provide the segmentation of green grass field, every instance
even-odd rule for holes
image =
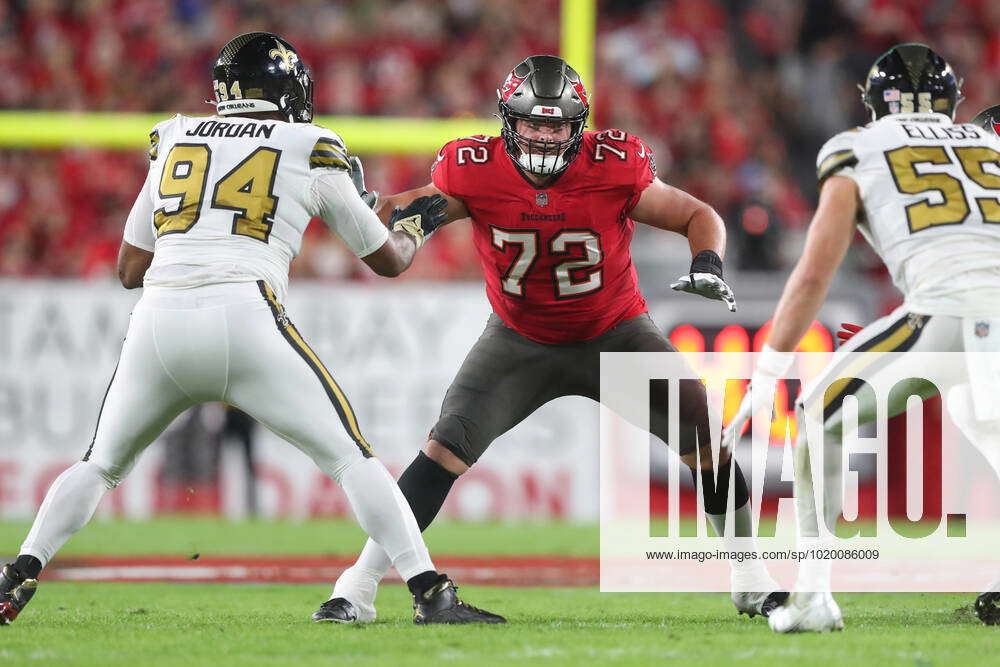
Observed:
[[[739,617],[722,594],[602,594],[592,589],[463,587],[462,594],[475,604],[504,613],[512,621],[504,627],[412,627],[408,599],[404,586],[384,586],[379,596],[380,621],[363,627],[313,625],[308,616],[330,591],[327,585],[291,585],[267,582],[256,585],[104,584],[44,583],[37,597],[14,625],[0,629],[0,659],[11,665],[255,665],[260,664],[449,665],[539,664],[552,665],[676,663],[706,665],[983,665],[1000,663],[1000,627],[982,627],[969,610],[970,594],[847,594],[838,596],[849,630],[833,635],[778,636],[771,633],[764,620]],[[353,553],[363,537],[357,528],[345,522],[312,522],[299,524],[241,523],[171,519],[144,523],[96,523],[80,533],[63,552],[68,555],[177,554],[282,554]],[[434,553],[455,555],[554,554],[595,555],[598,533],[594,527],[563,525],[441,525],[429,530],[428,541]],[[0,523],[0,551],[14,552],[27,526]]]

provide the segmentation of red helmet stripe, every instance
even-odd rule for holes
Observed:
[[[500,91],[501,100],[506,102],[516,89],[524,82],[525,78],[516,76],[513,70],[508,76],[503,85]]]

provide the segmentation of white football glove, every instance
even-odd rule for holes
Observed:
[[[361,160],[357,156],[353,156],[348,159],[351,166],[351,178],[359,194],[366,205],[373,210],[377,209],[379,194],[377,191],[367,191],[364,180],[364,173]]]
[[[690,273],[682,276],[670,285],[673,290],[697,294],[706,298],[723,301],[731,312],[735,312],[737,308],[734,295],[731,289],[722,278],[710,273]]]
[[[747,421],[762,408],[772,406],[777,380],[784,377],[794,361],[794,352],[780,352],[765,344],[758,356],[757,364],[737,413],[723,432],[722,447],[733,451],[736,444]]]

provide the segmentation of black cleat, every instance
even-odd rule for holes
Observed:
[[[451,624],[484,623],[494,624],[507,622],[504,617],[477,608],[467,604],[457,597],[457,588],[447,575],[442,574],[435,585],[418,596],[414,594],[414,624]]]
[[[0,573],[0,625],[8,625],[14,621],[34,595],[38,583],[36,579],[27,579],[11,565],[5,565]]]
[[[987,592],[979,595],[974,604],[974,610],[978,618],[986,625],[1000,625],[1000,592]]]
[[[739,615],[747,614],[751,619],[758,615],[768,617],[773,610],[783,605],[790,595],[785,591],[774,591],[769,593],[759,592],[745,592],[733,593],[731,597]]]
[[[767,618],[773,610],[784,605],[790,594],[785,591],[777,591],[769,594],[762,604],[760,612],[763,617]]]
[[[329,600],[323,603],[319,609],[312,615],[312,620],[316,622],[349,623],[354,623],[358,621],[358,616],[353,604],[343,597],[337,597]]]

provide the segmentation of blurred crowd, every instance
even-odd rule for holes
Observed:
[[[736,264],[743,269],[776,269],[785,266],[815,203],[814,158],[823,142],[838,131],[866,121],[855,85],[881,52],[897,41],[925,41],[947,58],[966,83],[959,121],[1000,100],[1000,3],[995,0],[605,0],[600,2],[595,80],[587,82],[595,106],[592,127],[617,127],[639,135],[656,151],[661,178],[713,204],[728,222]],[[235,34],[258,29],[281,33],[297,47],[314,73],[317,114],[444,117],[488,116],[496,110],[495,89],[514,65],[530,53],[559,53],[559,0],[358,0],[353,2],[232,0],[8,0],[0,4],[0,29],[6,48],[0,51],[0,109],[211,112],[209,68],[221,45]],[[147,164],[144,153],[95,150],[24,151],[0,149],[0,276],[111,276],[124,221],[143,179]],[[441,279],[475,277],[479,270],[465,227],[453,224],[437,235],[408,276]],[[314,223],[293,273],[319,278],[366,278],[358,262]],[[370,182],[386,193],[427,183],[432,155],[422,156],[363,156]],[[641,244],[638,260],[655,262],[657,231],[643,230],[651,242]]]

